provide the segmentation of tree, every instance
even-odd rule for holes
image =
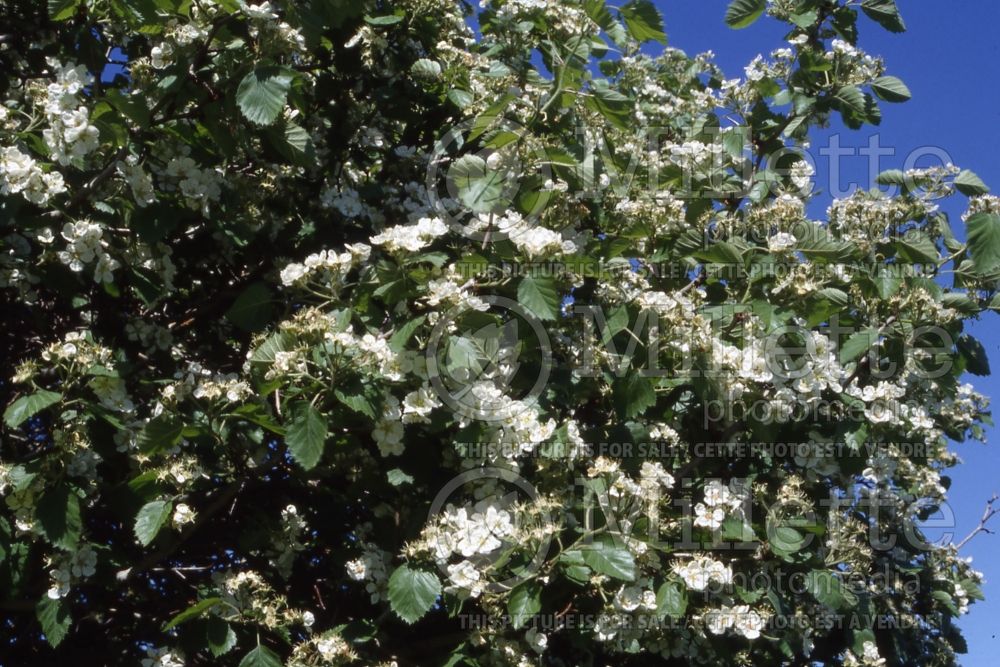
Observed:
[[[769,664],[952,665],[965,644],[953,621],[981,596],[979,576],[953,547],[926,545],[919,525],[945,501],[951,441],[982,437],[988,402],[960,378],[990,371],[983,347],[962,325],[994,306],[1000,260],[1000,203],[975,174],[950,167],[881,173],[878,188],[832,203],[825,221],[807,216],[813,170],[802,149],[812,128],[838,116],[850,128],[880,123],[880,104],[906,101],[909,89],[856,44],[863,29],[905,30],[895,0],[732,0],[724,18],[733,28],[746,28],[765,12],[788,25],[787,43],[730,80],[708,58],[648,44],[665,41],[661,18],[650,1],[509,0],[472,7],[438,0],[261,2],[226,0],[4,0],[0,25],[0,284],[5,294],[0,540],[4,664],[287,665]],[[936,203],[949,195],[970,197],[961,235]]]

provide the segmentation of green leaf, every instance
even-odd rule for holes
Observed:
[[[613,401],[617,414],[624,419],[631,419],[641,414],[656,403],[656,396],[651,378],[645,377],[636,372],[630,372],[627,376],[616,380],[613,384]]]
[[[80,3],[80,0],[47,0],[49,18],[54,21],[63,21],[72,17],[76,12],[77,7]]]
[[[394,352],[398,353],[403,350],[415,331],[425,322],[426,316],[422,315],[407,322],[396,330],[389,339],[388,344],[390,349]]]
[[[63,640],[67,634],[72,623],[68,606],[64,600],[60,599],[54,600],[44,596],[36,606],[36,616],[48,643],[53,647],[57,647]]]
[[[437,61],[426,58],[420,58],[411,67],[410,71],[415,78],[433,80],[438,78],[441,74],[441,65]]]
[[[732,28],[737,29],[741,29],[749,26],[759,19],[766,8],[766,0],[732,0],[728,6],[725,18],[726,23]]]
[[[592,96],[586,99],[586,104],[590,109],[599,113],[614,126],[624,130],[630,129],[631,115],[633,104],[631,100],[620,92],[612,88],[603,80],[593,80],[591,87]]]
[[[334,390],[335,397],[342,403],[349,408],[374,420],[378,415],[378,409],[376,403],[378,399],[378,392],[372,387],[368,385],[364,385],[359,388],[352,388],[350,392],[339,389]]]
[[[187,621],[192,620],[201,616],[208,610],[221,603],[222,599],[218,597],[213,597],[199,601],[185,610],[176,615],[163,627],[163,631],[166,632],[179,625]]]
[[[682,583],[668,580],[659,588],[656,597],[658,614],[670,616],[671,618],[678,619],[684,616],[688,604],[686,588]]]
[[[238,667],[283,667],[283,662],[278,655],[263,645],[258,645],[244,656],[240,662]]]
[[[584,561],[596,572],[625,581],[634,581],[636,576],[636,568],[634,558],[631,552],[622,547],[617,547],[609,542],[597,542],[582,551]]]
[[[666,36],[663,30],[663,21],[654,4],[648,0],[634,0],[622,6],[620,10],[629,34],[638,42],[655,41],[666,44]]]
[[[884,76],[876,79],[871,83],[871,87],[878,97],[888,102],[896,103],[908,101],[912,96],[911,92],[902,80],[894,76]]]
[[[388,583],[388,593],[390,605],[394,612],[408,624],[414,623],[427,613],[436,601],[442,590],[441,582],[435,574],[426,571],[414,569],[406,565],[402,565],[393,572]]]
[[[470,92],[460,89],[450,89],[447,95],[448,99],[460,109],[464,109],[468,107],[473,103],[475,98]]]
[[[325,416],[309,403],[304,401],[300,401],[291,407],[292,422],[287,426],[286,443],[292,456],[305,470],[309,470],[316,466],[322,456],[328,432],[328,425]]]
[[[376,26],[386,26],[395,24],[401,22],[404,18],[404,14],[400,13],[396,14],[392,14],[379,16],[365,16],[364,19],[366,23]]]
[[[956,341],[957,347],[960,353],[966,362],[966,370],[975,375],[982,376],[986,376],[990,375],[990,368],[988,360],[988,356],[984,347],[980,341],[967,334],[962,334]]]
[[[963,194],[970,196],[980,195],[989,193],[990,189],[978,175],[969,170],[962,170],[956,177],[954,181],[955,187]]]
[[[238,406],[229,414],[242,418],[267,430],[278,435],[284,436],[286,433],[285,429],[276,422],[271,416],[267,409],[262,405],[254,403],[249,403]]]
[[[312,138],[307,130],[294,122],[284,122],[275,125],[269,130],[268,137],[276,149],[287,159],[291,162],[303,166],[310,166],[314,158],[314,147]]]
[[[178,443],[183,432],[184,426],[180,419],[176,416],[168,414],[163,414],[150,420],[143,428],[137,436],[137,446],[140,452],[147,454],[157,453],[169,449]]]
[[[483,213],[489,212],[498,207],[502,202],[503,186],[503,177],[500,173],[488,168],[485,160],[477,155],[465,155],[455,161],[448,170],[448,178],[454,185],[463,204],[473,211]]]
[[[541,610],[541,603],[540,599],[541,587],[533,581],[529,581],[520,584],[513,589],[508,600],[507,608],[511,627],[516,630],[526,625],[529,620]]]
[[[866,353],[877,341],[879,337],[879,331],[875,328],[867,328],[853,334],[845,341],[840,350],[840,363],[845,364],[856,360]]]
[[[173,507],[172,500],[157,500],[145,504],[137,514],[134,526],[134,533],[139,543],[145,547],[151,543],[170,518]]]
[[[859,114],[865,114],[867,105],[864,95],[860,89],[855,86],[845,86],[840,88],[834,96],[834,99],[839,103],[839,107],[842,113],[846,113],[855,112]]]
[[[556,320],[559,313],[559,296],[556,288],[554,276],[545,275],[539,276],[525,275],[518,286],[517,294],[519,302],[539,319],[546,320]]]
[[[861,7],[867,16],[878,23],[883,27],[891,32],[900,33],[905,31],[906,27],[897,7],[895,0],[863,0]]]
[[[225,317],[231,322],[244,331],[253,332],[262,330],[270,323],[274,309],[273,305],[274,301],[272,290],[265,284],[259,281],[252,284],[244,290],[226,312]]]
[[[881,185],[890,185],[903,186],[907,185],[907,179],[904,172],[902,170],[894,169],[884,171],[879,174],[876,179],[876,182]]]
[[[967,221],[967,242],[975,269],[978,273],[988,273],[1000,266],[1000,215],[982,212],[971,216]]]
[[[234,648],[237,642],[237,638],[229,623],[216,616],[211,616],[207,619],[206,630],[206,641],[209,649],[214,657],[218,657],[226,653]]]
[[[858,604],[857,596],[844,585],[840,578],[830,571],[822,570],[813,570],[806,575],[806,590],[821,603],[836,610],[843,610],[852,608]]]
[[[252,123],[262,126],[270,125],[280,116],[284,108],[294,75],[290,69],[273,66],[260,66],[247,74],[240,83],[236,92],[236,101],[244,117]]]
[[[15,428],[42,410],[62,400],[62,394],[56,392],[40,390],[32,394],[21,397],[8,406],[3,415],[4,421],[8,427]]]
[[[79,498],[73,490],[65,484],[61,484],[53,488],[46,490],[38,501],[36,508],[36,517],[46,538],[54,545],[69,551],[75,550],[79,541],[82,530],[82,522],[80,513]]]

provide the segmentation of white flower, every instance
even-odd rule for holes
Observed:
[[[187,504],[179,503],[175,508],[172,517],[172,523],[176,528],[180,528],[183,526],[194,522],[197,514]]]
[[[798,240],[791,234],[783,232],[779,232],[768,238],[768,247],[769,251],[776,253],[788,251],[794,247]]]
[[[304,265],[296,263],[291,263],[284,268],[280,273],[280,278],[284,286],[291,286],[307,275],[308,271]]]
[[[409,393],[403,400],[403,410],[402,419],[403,423],[413,423],[418,422],[429,423],[428,415],[436,408],[442,406],[434,392],[429,386],[425,385],[419,389]]]
[[[478,569],[469,560],[464,560],[456,564],[448,565],[447,568],[448,576],[453,588],[468,592],[469,596],[474,598],[479,596],[482,592],[484,588],[484,584],[481,580],[481,575]]]
[[[359,558],[347,562],[345,566],[348,576],[352,579],[358,581],[364,580],[367,576],[368,572],[367,562],[363,558]]]
[[[96,572],[97,555],[90,546],[84,546],[72,554],[70,562],[70,568],[71,574],[75,577],[83,578],[92,576]]]
[[[402,454],[404,450],[404,445],[402,441],[404,433],[404,427],[402,423],[396,420],[383,419],[377,422],[372,432],[372,436],[376,442],[380,452],[383,457]]]
[[[720,507],[710,508],[699,502],[695,507],[696,516],[693,522],[695,526],[709,528],[713,530],[720,528],[726,517],[725,511]]]
[[[254,19],[263,20],[276,19],[278,15],[274,13],[271,3],[266,1],[258,4],[253,4],[241,2],[241,8],[247,16]]]
[[[735,616],[734,623],[735,630],[746,639],[756,639],[760,637],[765,624],[764,618],[758,612],[751,610],[745,605],[741,605],[734,608],[734,612]]]
[[[730,608],[713,609],[707,613],[702,617],[710,633],[718,635],[725,634],[726,630],[733,626],[735,620],[733,612]]]
[[[540,654],[546,650],[548,640],[547,635],[539,631],[534,626],[525,633],[525,639],[531,648],[536,652]]]
[[[142,667],[184,667],[184,662],[180,654],[175,654],[170,648],[149,648],[147,651],[147,657],[141,661]]]

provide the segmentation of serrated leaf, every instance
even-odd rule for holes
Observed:
[[[845,364],[854,361],[863,356],[877,341],[879,337],[879,333],[878,329],[872,328],[867,328],[850,335],[840,348],[840,363]]]
[[[557,318],[559,313],[559,296],[556,289],[555,280],[552,276],[539,276],[525,275],[517,287],[518,301],[533,314],[541,320],[553,320]]]
[[[68,606],[63,599],[51,599],[44,596],[36,606],[36,616],[41,626],[47,642],[53,647],[57,647],[63,640],[67,634],[72,623]]]
[[[291,407],[292,420],[286,429],[286,443],[292,456],[303,469],[308,470],[313,469],[322,457],[328,432],[327,418],[308,402],[300,401]]]
[[[460,109],[464,109],[470,106],[474,101],[474,96],[467,91],[460,89],[450,89],[447,95],[448,99]]]
[[[969,170],[962,170],[956,177],[954,181],[955,187],[963,194],[970,196],[980,195],[989,193],[990,189],[982,179],[976,174]]]
[[[278,655],[263,645],[258,645],[244,656],[240,662],[238,667],[283,667],[283,662]]]
[[[183,432],[184,426],[180,419],[174,415],[164,414],[150,420],[137,435],[137,447],[141,453],[150,454],[169,449],[178,443]]]
[[[189,607],[185,610],[176,615],[163,627],[163,631],[166,632],[179,625],[185,622],[202,616],[205,612],[221,603],[222,599],[218,597],[212,597],[200,601]]]
[[[144,547],[150,545],[164,525],[169,521],[173,507],[172,500],[157,500],[145,504],[139,511],[136,517],[133,531],[138,542]]]
[[[843,610],[853,608],[858,602],[857,596],[844,585],[840,578],[830,571],[822,570],[813,570],[806,575],[806,590],[821,603],[835,610]]]
[[[982,376],[986,376],[990,375],[990,368],[987,354],[985,348],[980,341],[967,334],[963,334],[956,340],[957,348],[966,362],[966,370],[975,375]]]
[[[969,249],[976,271],[980,273],[988,273],[1000,266],[1000,216],[990,213],[981,212],[973,215],[967,219],[967,241]]]
[[[63,396],[59,393],[45,390],[40,390],[32,394],[21,397],[8,406],[3,415],[5,424],[11,428],[15,428],[31,417],[48,407],[62,400]]]
[[[658,613],[676,619],[682,618],[686,611],[688,603],[686,587],[682,583],[674,581],[666,581],[659,589],[656,596],[657,608]]]
[[[394,352],[398,353],[402,351],[414,333],[426,320],[426,316],[422,315],[405,323],[397,329],[389,339],[388,344],[390,349]]]
[[[634,558],[631,552],[624,548],[615,546],[609,542],[597,542],[590,547],[582,550],[583,558],[587,565],[596,572],[618,579],[626,581],[634,581],[636,576],[636,568]]]
[[[732,0],[728,6],[725,18],[726,23],[732,28],[737,29],[741,29],[747,27],[757,21],[766,9],[766,0]]]
[[[374,398],[378,394],[366,387],[362,387],[361,391],[352,391],[349,393],[340,389],[334,389],[334,395],[339,401],[351,409],[372,419],[376,419],[377,415],[377,409]]]
[[[902,80],[894,76],[884,76],[876,79],[871,83],[872,89],[879,98],[888,102],[897,103],[908,101],[912,97],[912,93]]]
[[[206,641],[209,649],[214,657],[218,657],[228,652],[234,648],[237,642],[237,638],[229,623],[216,616],[210,616],[207,621],[206,628]]]
[[[441,64],[436,61],[426,58],[420,58],[412,65],[410,70],[415,78],[431,80],[438,78],[442,71]]]
[[[666,36],[663,30],[663,20],[653,3],[648,0],[634,0],[621,7],[620,11],[624,20],[627,31],[637,42],[655,41],[666,44]]]
[[[656,403],[656,395],[651,378],[642,376],[637,372],[632,371],[626,376],[615,381],[612,386],[613,394],[613,403],[619,416],[624,419],[631,419],[641,414]]]
[[[448,179],[454,186],[462,203],[474,212],[487,213],[493,210],[502,204],[503,185],[503,177],[501,173],[493,170],[488,167],[485,159],[477,155],[465,155],[454,161],[448,171]]]
[[[260,331],[266,327],[270,321],[274,310],[274,296],[270,288],[262,282],[257,281],[246,288],[237,298],[224,315],[227,319],[241,329],[248,332]]]
[[[898,33],[906,31],[906,27],[897,7],[895,0],[863,0],[861,7],[864,13],[870,18],[878,23],[883,27],[891,32]]]
[[[414,623],[427,613],[436,601],[442,590],[441,582],[435,574],[426,571],[414,569],[406,565],[402,565],[394,571],[388,582],[388,592],[390,605],[395,613],[408,624]]]
[[[240,83],[236,92],[237,103],[244,117],[252,123],[262,126],[270,125],[280,116],[285,106],[294,75],[290,69],[274,66],[260,66],[247,74]]]
[[[876,179],[876,182],[881,185],[907,186],[907,179],[904,172],[902,170],[894,169],[884,171],[879,174]]]
[[[516,630],[526,625],[531,618],[541,610],[541,603],[540,598],[541,588],[537,583],[530,581],[521,583],[513,589],[508,600],[507,608],[511,627]]]
[[[852,111],[862,114],[866,112],[867,105],[864,95],[860,89],[855,86],[843,86],[834,95],[834,99],[839,103],[841,111],[846,113]]]
[[[50,543],[61,548],[72,551],[77,547],[82,531],[82,522],[80,511],[79,498],[73,490],[65,484],[61,484],[45,491],[36,505],[36,516],[43,533]]]

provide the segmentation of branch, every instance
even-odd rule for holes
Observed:
[[[994,507],[994,503],[1000,498],[996,493],[987,501],[986,507],[978,525],[974,530],[956,545],[956,550],[960,550],[974,537],[980,533],[986,533],[991,534],[994,532],[985,526],[995,514],[1000,513],[1000,508]]]
[[[176,541],[172,542],[149,554],[136,565],[118,572],[115,578],[120,582],[124,582],[134,576],[151,568],[170,556],[192,536],[195,531],[209,519],[221,510],[239,491],[244,486],[245,480],[238,480],[231,483],[221,491],[209,506],[199,512],[195,522],[184,530]]]

